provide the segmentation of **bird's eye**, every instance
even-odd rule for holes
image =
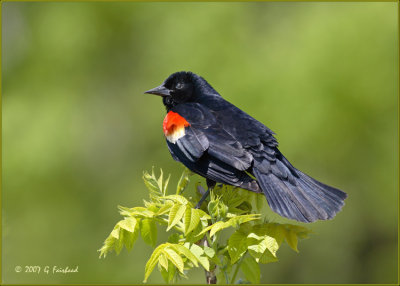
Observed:
[[[184,86],[184,84],[182,83],[177,83],[176,85],[176,89],[182,89]]]

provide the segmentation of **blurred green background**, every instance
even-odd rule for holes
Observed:
[[[227,99],[276,131],[281,150],[296,167],[324,182],[346,191],[349,196],[343,210],[334,220],[307,225],[316,233],[309,239],[301,242],[299,255],[284,246],[280,251],[280,262],[262,266],[262,283],[397,283],[398,144],[397,101],[398,78],[397,3],[38,3],[2,3],[3,161],[2,176],[3,220],[2,283],[142,283],[145,263],[153,250],[139,239],[133,250],[99,260],[97,251],[119,218],[116,205],[139,206],[148,195],[141,178],[143,170],[161,167],[172,176],[175,185],[183,167],[171,159],[165,143],[161,125],[165,112],[160,99],[142,92],[160,84],[170,73],[181,70],[190,70],[204,77]],[[71,267],[79,266],[79,272],[74,274],[15,273],[15,267],[28,265]],[[204,283],[204,272],[200,269],[189,273],[190,279],[182,283]],[[155,271],[148,283],[162,283],[161,276]],[[160,232],[159,243],[168,236]],[[286,222],[274,216],[275,221]]]

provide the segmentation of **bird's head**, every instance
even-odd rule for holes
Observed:
[[[160,86],[144,92],[147,94],[153,94],[158,95],[163,97],[163,102],[167,109],[168,110],[176,105],[181,103],[192,102],[196,102],[203,94],[210,93],[217,93],[203,78],[191,72],[182,71],[171,74]]]

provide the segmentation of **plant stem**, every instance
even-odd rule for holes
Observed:
[[[242,264],[243,259],[247,253],[247,252],[243,255],[242,256],[237,264],[233,275],[231,280],[231,284],[234,284],[234,282],[238,273],[238,272],[240,268],[241,262]]]
[[[205,270],[206,278],[207,285],[208,284],[216,284],[217,282],[217,278],[215,273],[216,267],[216,266],[213,262],[212,264],[211,262],[209,271]],[[202,243],[205,246],[209,247],[210,245],[208,241],[207,236],[205,236],[202,240],[201,244]]]

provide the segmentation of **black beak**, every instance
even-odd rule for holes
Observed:
[[[170,95],[170,91],[171,90],[167,89],[163,84],[155,88],[149,90],[143,93],[148,94],[153,94],[165,97]]]

